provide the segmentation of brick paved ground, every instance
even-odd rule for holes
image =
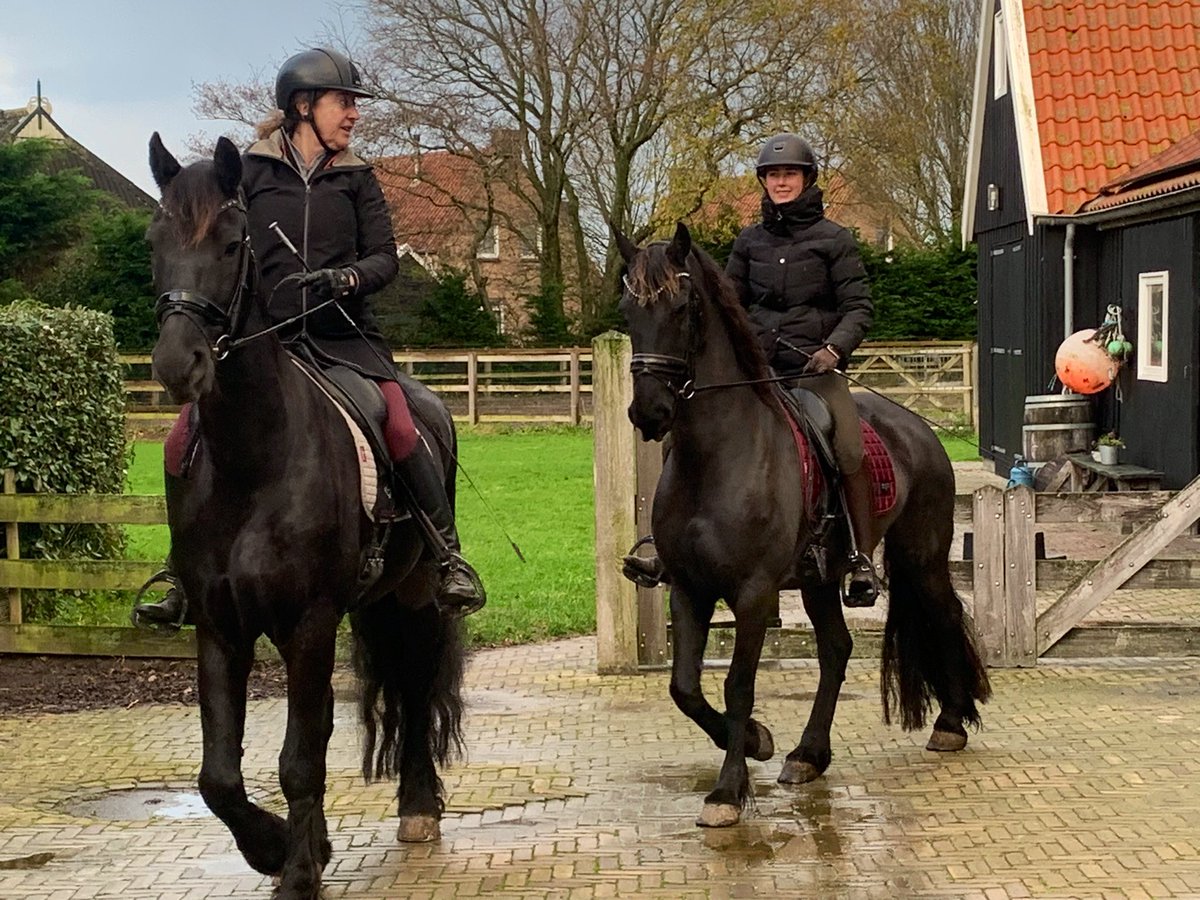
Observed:
[[[363,786],[357,776],[357,730],[344,673],[330,764],[328,806],[335,856],[325,875],[329,897],[863,897],[1200,897],[1200,661],[1123,661],[992,672],[997,697],[985,710],[986,727],[961,755],[941,756],[923,751],[924,735],[907,735],[880,723],[876,666],[869,660],[853,661],[835,726],[834,762],[826,778],[797,789],[776,785],[780,762],[751,763],[758,808],[734,829],[706,832],[692,825],[720,758],[668,701],[666,676],[597,678],[592,640],[577,640],[477,653],[470,668],[469,760],[446,773],[450,804],[440,844],[398,846],[389,787]],[[199,725],[194,709],[154,707],[0,720],[0,899],[268,897],[271,884],[245,868],[223,827],[211,817],[103,821],[76,804],[110,789],[172,786],[192,790],[199,759]],[[798,740],[816,681],[812,663],[794,663],[761,673],[758,706],[783,752]],[[252,703],[246,765],[248,785],[269,805],[280,806],[273,772],[283,724],[282,700]],[[719,692],[721,672],[708,676],[709,692]]]

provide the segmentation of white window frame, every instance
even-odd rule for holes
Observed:
[[[1168,381],[1169,315],[1169,271],[1157,271],[1139,273],[1138,280],[1137,378],[1141,380],[1164,383]],[[1152,313],[1152,290],[1157,287],[1161,289],[1161,353],[1158,365],[1152,362],[1154,335]]]
[[[539,259],[543,251],[543,242],[541,230],[538,227],[534,241],[530,242],[523,234],[519,236],[520,249],[519,258],[526,261]]]
[[[477,258],[485,260],[494,260],[500,258],[500,234],[499,229],[494,222],[486,231],[481,239],[477,253]]]
[[[1007,38],[1005,29],[1003,11],[995,13],[993,32],[993,96],[996,100],[1008,94]]]

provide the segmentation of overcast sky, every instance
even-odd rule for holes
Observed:
[[[43,96],[51,101],[53,118],[66,132],[148,192],[158,196],[146,163],[150,133],[158,130],[167,146],[182,158],[187,137],[201,133],[215,137],[223,132],[222,123],[198,120],[192,112],[192,85],[214,80],[246,81],[263,72],[272,80],[278,64],[289,55],[314,44],[331,31],[346,34],[352,46],[357,36],[358,7],[333,0],[160,0],[154,3],[123,0],[16,0],[5,2],[0,33],[0,109],[23,107],[41,79]]]

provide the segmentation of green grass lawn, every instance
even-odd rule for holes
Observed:
[[[465,555],[479,571],[489,593],[488,606],[467,620],[472,641],[486,645],[592,632],[595,626],[594,527],[592,476],[592,434],[588,428],[496,431],[461,429],[459,459],[479,491],[478,495],[461,472],[458,481],[458,516]],[[135,445],[129,476],[129,492],[139,494],[162,493],[162,444],[141,442]],[[161,559],[168,549],[166,526],[131,526],[127,528],[129,559]],[[527,561],[520,562],[504,534],[506,530],[522,550]]]
[[[482,501],[461,472],[458,481],[458,509],[464,552],[481,574],[490,596],[486,608],[467,620],[472,641],[478,644],[512,643],[591,632],[595,629],[594,519],[591,430],[579,428],[504,430],[463,428],[460,433],[460,461],[483,497]],[[134,446],[128,481],[131,494],[162,493],[162,444],[141,441]],[[128,558],[161,560],[168,549],[166,526],[128,526]],[[942,432],[942,441],[953,460],[978,459],[974,434],[958,437]],[[122,600],[118,608],[100,613],[106,622],[123,623],[127,620],[127,602]],[[522,564],[510,547],[505,530],[521,548],[527,560]]]

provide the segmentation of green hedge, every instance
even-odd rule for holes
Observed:
[[[47,308],[26,300],[0,308],[0,469],[14,468],[19,492],[122,493],[127,460],[124,432],[124,393],[110,315],[80,308]],[[21,525],[21,556],[31,558],[121,558],[124,550],[124,533],[118,526],[80,525]],[[88,598],[72,592],[34,592],[25,606],[26,618],[36,620],[64,614],[72,603],[88,603]]]

